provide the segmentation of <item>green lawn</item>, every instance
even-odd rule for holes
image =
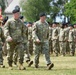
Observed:
[[[0,68],[0,75],[76,75],[76,56],[72,57],[71,56],[61,57],[62,56],[56,57],[51,57],[51,59],[55,66],[54,67],[52,70],[47,70],[46,67],[45,61],[42,55],[40,58],[40,65],[39,63],[40,67],[37,69],[35,69],[33,64],[32,67],[29,68],[29,66],[28,68],[26,63],[23,64],[26,66],[26,70],[21,71],[23,70],[17,70],[17,69],[15,66],[13,70],[9,70],[8,67],[7,62],[5,57],[4,65],[5,64],[6,64],[6,68],[2,69],[4,68]],[[33,57],[32,58],[33,60]]]

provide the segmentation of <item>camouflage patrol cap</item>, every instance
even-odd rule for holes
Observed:
[[[17,6],[15,6],[15,10],[16,9],[20,11],[20,8],[17,4]]]
[[[17,9],[14,9],[12,12],[13,14],[21,11]]]
[[[39,17],[47,16],[46,15],[46,13],[45,12],[41,12],[39,15]]]

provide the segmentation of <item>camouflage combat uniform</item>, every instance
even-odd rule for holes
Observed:
[[[32,33],[32,27],[28,27],[28,49],[30,54],[32,55],[33,53],[33,46]]]
[[[2,47],[5,42],[4,32],[3,31],[1,27],[0,28],[0,65],[3,65],[3,56]]]
[[[49,36],[49,26],[47,22],[42,23],[40,20],[36,22],[33,26],[33,33],[32,31],[33,37],[33,43],[34,41],[33,46],[35,48],[33,48],[35,52],[35,66],[37,69],[39,62],[40,53],[43,53],[45,55],[46,63],[47,65],[51,64],[50,58],[49,47],[49,40],[48,42]],[[36,40],[39,39],[40,41],[40,43],[37,43]]]
[[[60,31],[59,36],[59,40],[60,52],[64,57],[65,55],[66,49],[66,45],[65,40],[66,42],[65,33],[64,29],[61,28]]]
[[[24,40],[23,42],[24,46],[24,50],[25,56],[24,57],[27,63],[28,63],[28,67],[30,67],[33,63],[33,61],[31,61],[28,48],[28,27],[27,29],[25,25],[24,31],[24,35],[23,33],[24,37],[23,36]],[[26,39],[25,40],[25,38],[26,38]]]
[[[53,28],[49,27],[49,50],[52,54],[53,53],[52,44],[52,29]]]
[[[69,35],[69,27],[65,28],[64,27],[65,35],[65,40],[66,38],[65,44],[66,42],[65,46],[66,50],[66,54],[70,52],[69,47],[68,37]]]
[[[75,41],[74,43],[75,39],[75,35],[74,32],[75,34],[74,29],[70,29],[72,30],[69,30],[69,34],[68,39],[70,51],[71,55],[74,56],[75,52]]]
[[[8,52],[7,56],[8,64],[11,68],[12,67],[13,59],[13,54],[15,50],[17,54],[18,52],[18,60],[19,64],[23,65],[24,55],[24,51],[23,38],[24,28],[24,24],[20,21],[22,20],[18,19],[17,20],[13,18],[12,18],[8,20],[4,27],[4,34],[6,38],[6,40],[8,43],[8,48],[7,46]],[[8,42],[7,40],[10,36],[13,40],[14,41]]]
[[[53,50],[55,53],[57,57],[58,55],[58,32],[59,34],[57,27],[54,27],[52,31],[52,42]]]
[[[75,38],[75,51],[76,49],[76,28],[74,28],[74,32]]]

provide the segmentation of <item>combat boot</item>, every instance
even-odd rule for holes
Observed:
[[[21,64],[20,63],[18,69],[21,70],[26,70],[26,68]]]
[[[33,63],[33,61],[29,61],[28,63],[28,67],[30,67]]]
[[[14,62],[13,66],[16,67],[18,67],[17,63]]]
[[[71,55],[74,56],[75,55],[74,51]]]
[[[58,57],[58,53],[57,52],[55,56]]]
[[[1,68],[5,68],[5,65],[0,65]]]
[[[26,60],[26,63],[30,62],[30,60]]]
[[[39,68],[39,65],[35,65],[35,68]]]
[[[5,65],[3,65],[3,61],[0,62],[0,67],[3,68],[5,68]]]
[[[9,64],[9,68],[7,69],[12,70],[13,70],[12,65],[13,64]]]
[[[70,55],[73,56],[76,54],[73,52],[71,52]]]
[[[52,63],[48,64],[47,65],[47,70],[51,70],[54,66],[54,64]]]
[[[10,61],[8,62],[9,68],[7,69],[12,70],[13,70],[12,65],[12,61]]]

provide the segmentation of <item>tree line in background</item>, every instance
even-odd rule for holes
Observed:
[[[39,13],[42,12],[46,12],[47,16],[48,14],[49,16],[47,19],[47,20],[52,22],[55,21],[56,21],[56,17],[59,16],[63,16],[61,15],[66,16],[64,15],[65,9],[64,7],[67,2],[68,4],[68,0],[27,0],[23,2],[22,0],[21,3],[20,2],[23,12],[22,13],[26,18],[27,21],[35,21],[39,19]],[[64,23],[65,21],[65,16],[64,18]]]
[[[76,23],[76,0],[21,0],[20,4],[22,9],[22,13],[25,17],[27,22],[28,21],[32,21],[33,22],[39,19],[39,13],[42,12],[46,12],[47,16],[48,15],[50,16],[46,19],[51,22],[56,21],[56,17],[59,16],[59,17],[64,16],[64,18],[63,22],[66,22],[66,17],[69,23]],[[5,8],[5,0],[0,0],[0,5],[2,8],[2,12],[4,12]]]

